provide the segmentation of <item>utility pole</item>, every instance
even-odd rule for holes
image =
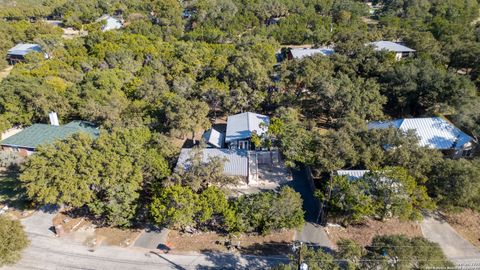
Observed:
[[[303,262],[303,242],[299,242],[299,246],[297,246],[295,242],[293,245],[292,249],[295,253],[298,250],[297,258],[298,270],[308,270],[308,266],[307,264]]]
[[[298,255],[298,270],[302,270],[302,264],[303,258],[302,256],[303,242],[300,242],[299,250]]]

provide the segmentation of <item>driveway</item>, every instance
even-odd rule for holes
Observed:
[[[137,239],[134,244],[135,247],[137,247],[149,249],[158,249],[160,248],[165,249],[167,246],[167,242],[169,230],[164,228],[160,230],[160,229],[153,227],[155,226],[151,226],[144,231],[142,233]]]
[[[289,181],[288,185],[301,194],[303,201],[303,208],[305,212],[305,220],[308,222],[316,222],[318,217],[319,210],[318,203],[313,194],[314,191],[312,190],[308,181],[307,175],[304,169],[293,169],[292,172],[293,181]]]
[[[303,201],[303,208],[305,212],[305,223],[304,227],[296,231],[295,240],[314,245],[323,247],[327,249],[332,249],[333,246],[324,229],[324,227],[316,223],[319,213],[318,201],[315,198],[307,177],[306,171],[303,168],[298,170],[292,170],[293,181],[291,181],[288,185],[301,194]]]
[[[421,229],[424,236],[431,241],[438,243],[444,252],[446,256],[458,266],[461,267],[465,267],[475,262],[477,268],[464,268],[467,269],[476,269],[480,268],[480,251],[459,235],[457,233],[449,224],[436,215],[426,216],[421,223]]]

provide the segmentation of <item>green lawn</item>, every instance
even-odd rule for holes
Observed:
[[[25,208],[27,202],[24,191],[20,186],[20,182],[13,173],[5,172],[0,172],[0,204],[6,204],[10,207],[14,207],[21,210]]]

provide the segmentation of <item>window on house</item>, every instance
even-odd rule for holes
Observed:
[[[239,141],[238,144],[238,149],[248,149],[248,141]]]
[[[468,150],[463,150],[462,153],[462,157],[471,157],[472,153],[472,150],[470,149],[466,149]]]

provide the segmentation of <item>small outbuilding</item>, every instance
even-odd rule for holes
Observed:
[[[387,51],[395,53],[395,58],[397,61],[402,59],[403,58],[412,57],[415,53],[416,51],[399,43],[388,41],[375,41],[377,42],[373,42],[366,44],[373,46],[375,51]]]
[[[306,57],[308,57],[319,54],[319,55],[328,56],[332,55],[335,53],[334,49],[324,47],[320,48],[294,48],[290,49],[287,55],[287,56],[289,60],[296,59],[302,59]]]
[[[102,27],[102,31],[104,32],[112,30],[121,29],[123,26],[123,21],[120,19],[106,14],[95,20],[98,22],[105,21],[105,25]]]
[[[6,59],[10,65],[13,65],[19,62],[21,62],[25,60],[25,56],[30,53],[33,52],[42,52],[41,46],[37,44],[27,43],[20,43],[15,46],[9,50],[8,50]]]

